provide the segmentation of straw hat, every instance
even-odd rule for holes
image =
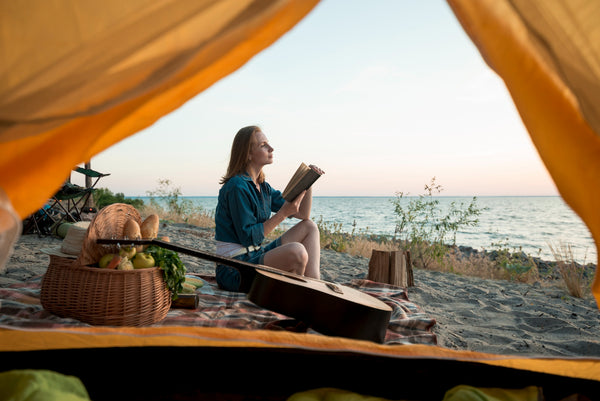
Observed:
[[[59,256],[60,257],[76,259],[81,252],[82,247],[90,222],[88,221],[81,221],[73,224],[69,227],[66,236],[59,247],[46,248],[40,250],[49,255]]]

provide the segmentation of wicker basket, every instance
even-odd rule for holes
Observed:
[[[94,325],[127,326],[141,326],[156,323],[165,317],[171,305],[171,294],[165,284],[162,271],[158,267],[125,271],[101,269],[87,266],[96,262],[104,254],[117,252],[117,246],[100,245],[95,243],[96,238],[108,238],[119,239],[122,235],[122,229],[126,220],[132,217],[141,222],[140,216],[136,209],[127,204],[113,204],[102,209],[91,222],[84,240],[81,253],[76,260],[51,255],[49,267],[42,281],[41,296],[41,303],[46,310],[59,316],[73,318]]]
[[[104,255],[108,253],[118,253],[118,245],[112,245],[96,244],[97,238],[112,239],[119,239],[123,238],[123,229],[128,219],[133,219],[139,224],[143,223],[139,213],[133,206],[121,203],[115,203],[101,209],[89,225],[87,233],[82,245],[82,249],[77,261],[82,266],[86,266],[94,264]]]

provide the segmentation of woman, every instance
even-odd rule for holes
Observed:
[[[221,256],[232,258],[251,263],[264,265],[301,275],[318,279],[320,275],[320,238],[318,227],[310,218],[312,199],[312,189],[303,192],[292,202],[284,201],[279,190],[274,190],[265,180],[263,166],[273,163],[273,149],[269,144],[265,135],[258,126],[248,126],[239,130],[234,139],[227,173],[221,180],[222,187],[219,194],[215,217],[216,229],[215,238],[217,242],[216,253]],[[220,287],[227,290],[247,292],[251,285],[255,269],[239,269],[230,266],[218,265],[216,269],[216,278]],[[280,237],[264,246],[263,239],[288,217],[294,217],[301,220]]]

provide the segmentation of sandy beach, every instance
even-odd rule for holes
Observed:
[[[436,320],[433,330],[438,339],[438,346],[447,348],[508,355],[574,357],[589,356],[600,357],[600,313],[593,298],[580,299],[570,296],[558,282],[532,285],[496,280],[488,280],[445,273],[415,269],[414,274],[415,287],[408,287],[408,299],[420,307],[430,317]],[[55,237],[39,237],[34,234],[21,236],[8,263],[4,272],[0,274],[0,287],[5,287],[43,275],[49,263],[49,256],[39,250],[46,247],[60,245],[62,239]],[[322,249],[321,271],[323,279],[344,284],[354,279],[363,279],[367,277],[369,259]],[[168,236],[174,243],[209,252],[214,252],[213,230],[182,224],[161,225],[159,235]],[[209,275],[214,274],[214,263],[186,255],[179,254],[188,272]]]

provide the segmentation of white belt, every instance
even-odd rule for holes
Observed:
[[[257,251],[261,249],[261,246],[256,246],[250,245],[252,246],[244,247],[243,247],[229,256],[232,258],[233,258],[240,255],[245,254],[252,252]]]

